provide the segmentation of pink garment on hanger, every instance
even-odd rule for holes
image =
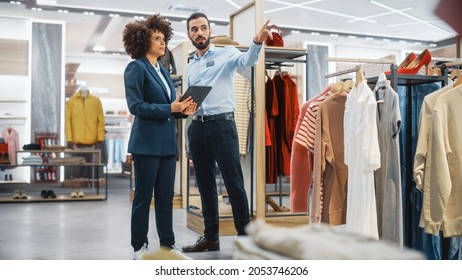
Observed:
[[[6,143],[8,144],[8,153],[11,164],[11,165],[15,165],[17,164],[16,159],[16,151],[20,149],[19,142],[19,137],[17,131],[10,127],[9,127],[4,130],[2,134],[5,142]]]

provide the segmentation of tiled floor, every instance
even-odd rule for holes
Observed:
[[[130,221],[131,203],[129,197],[128,179],[117,175],[110,175],[109,180],[109,195],[107,201],[57,202],[15,203],[6,203],[0,204],[0,260],[128,260],[133,258],[133,252],[130,243]],[[186,227],[186,209],[174,209],[174,231],[176,235],[177,247],[193,244],[199,235]],[[191,258],[204,260],[211,259],[233,259],[233,242],[236,237],[232,236],[223,236],[221,240],[221,251],[215,252],[193,253],[188,254]],[[151,212],[150,227],[150,251],[158,248],[158,243],[153,212]]]

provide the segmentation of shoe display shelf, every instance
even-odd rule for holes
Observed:
[[[52,202],[59,201],[98,201],[107,200],[108,194],[108,175],[105,171],[106,164],[101,163],[101,151],[92,149],[84,150],[76,150],[68,149],[60,151],[42,150],[24,150],[16,151],[17,165],[0,165],[1,169],[30,168],[31,179],[27,181],[23,180],[9,180],[1,181],[0,199],[0,203]],[[62,180],[60,175],[63,174],[66,167],[86,169],[90,171],[90,177],[85,179],[79,178]],[[42,158],[41,163],[37,162],[30,162],[25,159],[32,156]],[[37,170],[43,170],[47,177],[50,176],[50,180],[45,180],[37,174]],[[89,162],[84,159],[84,155],[92,155],[93,161]],[[47,172],[47,170],[54,170],[55,173]],[[79,195],[72,195],[76,193]]]

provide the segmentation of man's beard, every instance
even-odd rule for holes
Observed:
[[[205,42],[201,43],[199,43],[195,41],[191,40],[192,43],[194,47],[200,50],[204,50],[205,49],[209,46],[210,42],[210,37],[208,37]]]

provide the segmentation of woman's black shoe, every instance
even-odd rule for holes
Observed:
[[[48,198],[48,192],[46,190],[42,190],[41,193],[41,198]]]
[[[56,194],[52,191],[54,190],[48,190],[47,193],[48,198],[56,198]]]

